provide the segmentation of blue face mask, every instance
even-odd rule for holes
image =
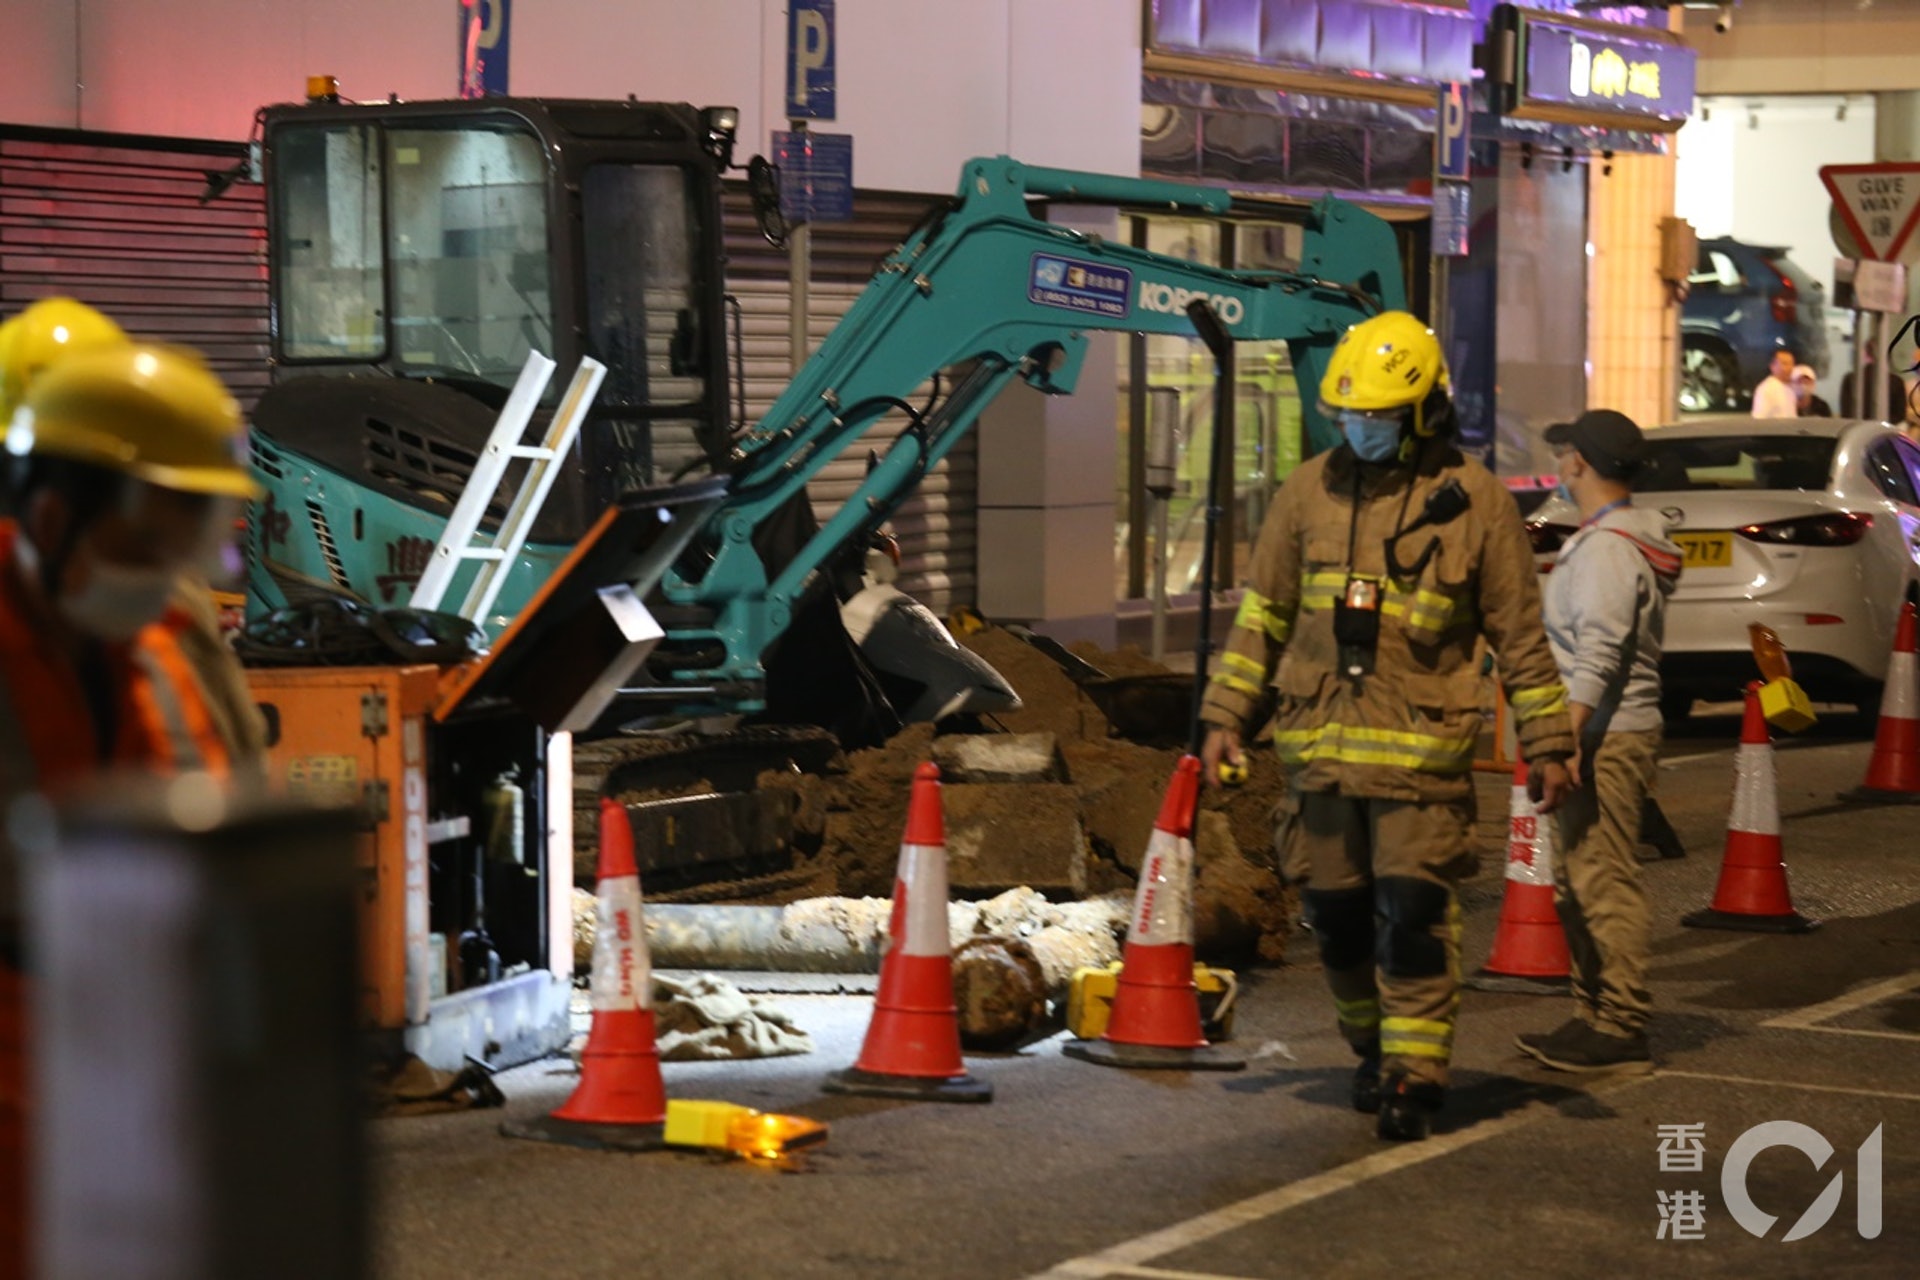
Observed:
[[[1356,455],[1363,461],[1377,463],[1391,460],[1399,453],[1402,437],[1402,422],[1398,416],[1384,418],[1348,411],[1339,414],[1337,420],[1345,439]]]
[[[1556,485],[1553,492],[1556,497],[1570,505],[1578,505],[1567,484],[1564,480],[1560,480]]]

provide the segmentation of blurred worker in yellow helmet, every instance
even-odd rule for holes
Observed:
[[[0,325],[0,438],[24,399],[27,389],[42,371],[65,355],[95,347],[125,343],[128,337],[116,322],[92,307],[66,296],[39,300]]]
[[[199,565],[182,574],[170,597],[170,605],[179,614],[179,642],[209,692],[209,704],[234,764],[250,777],[263,766],[264,733],[241,671],[225,639],[217,607]],[[71,297],[54,297],[37,301],[0,326],[0,443],[5,441],[7,426],[22,407],[30,388],[49,368],[75,353],[130,342],[121,326],[100,311]],[[0,488],[0,512],[9,511],[12,495]]]
[[[1474,865],[1472,763],[1481,722],[1479,641],[1491,646],[1544,810],[1556,806],[1571,784],[1564,764],[1574,750],[1566,694],[1544,631],[1534,563],[1517,506],[1496,478],[1455,446],[1447,370],[1439,342],[1424,323],[1406,312],[1387,312],[1349,328],[1332,353],[1319,393],[1345,442],[1296,468],[1276,497],[1259,532],[1243,600],[1208,691],[1202,717],[1212,726],[1203,752],[1209,783],[1242,757],[1241,736],[1278,696],[1273,739],[1290,778],[1274,834],[1285,877],[1297,884],[1320,949],[1339,1026],[1360,1060],[1351,1092],[1355,1109],[1375,1114],[1378,1135],[1392,1140],[1422,1140],[1445,1095],[1458,1000],[1459,911],[1454,888]]]
[[[237,760],[215,713],[219,696],[184,647],[195,628],[171,603],[182,577],[207,562],[231,531],[236,504],[257,491],[239,456],[242,423],[239,408],[217,378],[189,352],[120,342],[63,353],[36,373],[10,421],[4,447],[14,467],[14,518],[0,520],[0,807],[26,793],[56,794],[104,772],[122,770],[166,776],[195,770],[230,778]],[[14,854],[0,838],[0,1275],[23,1274],[26,1112],[23,925]]]

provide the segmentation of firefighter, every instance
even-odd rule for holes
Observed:
[[[1566,696],[1544,633],[1535,567],[1517,506],[1495,477],[1456,448],[1446,366],[1434,335],[1412,314],[1389,311],[1349,328],[1333,353],[1319,392],[1345,443],[1302,464],[1282,487],[1259,532],[1246,591],[1206,697],[1205,777],[1213,784],[1222,765],[1243,762],[1241,733],[1276,693],[1273,737],[1290,782],[1276,818],[1275,843],[1286,879],[1302,886],[1303,911],[1317,938],[1341,1031],[1361,1060],[1352,1088],[1355,1109],[1375,1113],[1381,1138],[1423,1140],[1444,1097],[1458,1000],[1459,913],[1454,886],[1474,867],[1471,765],[1482,720],[1480,639],[1490,644],[1542,809],[1553,809],[1571,786],[1564,763],[1574,750]]]
[[[240,410],[214,375],[185,352],[123,343],[68,353],[37,375],[9,427],[5,447],[20,468],[14,487],[16,517],[0,520],[0,809],[27,792],[54,795],[91,777],[118,770],[166,776],[195,770],[228,777],[233,761],[180,639],[181,624],[168,608],[178,577],[208,559],[231,529],[233,504],[257,492],[237,453],[241,429]],[[0,1275],[25,1272],[25,1060],[23,923],[15,854],[0,839]]]

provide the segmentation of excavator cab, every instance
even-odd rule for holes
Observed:
[[[522,601],[619,495],[714,467],[730,443],[719,181],[732,162],[734,111],[677,104],[491,99],[361,105],[324,101],[266,109],[261,128],[270,228],[273,384],[255,409],[254,462],[269,493],[257,515],[249,613],[293,603],[314,589],[351,594],[376,605],[404,604],[530,350],[551,356],[560,368],[533,420],[542,426],[582,356],[608,366],[600,395],[529,537],[525,581],[503,598]],[[490,510],[500,516],[512,498],[512,471]]]

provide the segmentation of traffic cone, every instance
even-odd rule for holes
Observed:
[[[1244,1057],[1211,1045],[1202,1032],[1198,991],[1195,985],[1191,902],[1194,849],[1191,838],[1200,782],[1200,761],[1185,754],[1175,770],[1142,863],[1133,915],[1105,1034],[1097,1040],[1072,1040],[1062,1048],[1066,1055],[1105,1066],[1239,1071],[1247,1065]]]
[[[1743,728],[1736,756],[1736,777],[1722,868],[1711,906],[1682,918],[1686,926],[1785,933],[1807,932],[1818,924],[1794,911],[1789,890],[1779,826],[1775,773],[1768,727],[1759,703],[1757,682],[1747,686]]]
[[[888,945],[881,967],[874,1011],[861,1052],[853,1067],[830,1077],[822,1087],[834,1093],[956,1102],[988,1102],[992,1096],[991,1086],[967,1074],[961,1058],[958,1013],[954,998],[947,912],[948,882],[939,771],[932,763],[922,763],[916,771],[894,891]]]
[[[1570,989],[1570,959],[1564,928],[1555,909],[1554,866],[1557,854],[1552,821],[1538,814],[1528,791],[1528,765],[1516,761],[1512,781],[1504,895],[1495,941],[1486,964],[1467,983],[1477,989],[1539,994],[1564,994]]]
[[[566,1104],[543,1119],[501,1125],[506,1135],[598,1149],[649,1150],[663,1146],[666,1101],[656,1043],[649,958],[631,824],[624,806],[610,796],[600,798],[597,927],[591,981],[592,1022],[581,1062],[581,1080]]]
[[[1916,605],[1910,600],[1902,605],[1886,677],[1873,751],[1863,785],[1843,794],[1843,799],[1887,803],[1920,803],[1920,657],[1916,653]]]

